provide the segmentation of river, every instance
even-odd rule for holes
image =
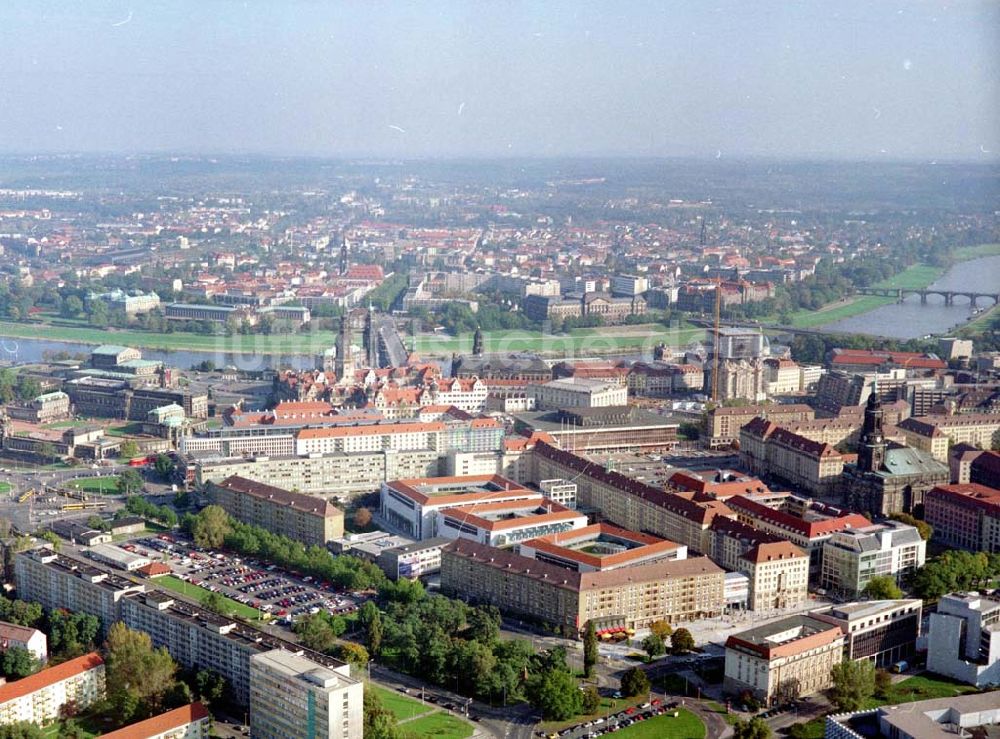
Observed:
[[[281,355],[257,353],[232,353],[178,350],[168,351],[140,348],[143,358],[162,361],[169,366],[187,369],[204,361],[210,361],[218,367],[234,366],[243,371],[251,371],[284,367],[299,369],[315,368],[321,365],[321,357],[296,354]],[[0,337],[0,360],[13,363],[36,362],[44,361],[46,353],[64,352],[73,355],[90,352],[96,345],[47,340]]]
[[[902,339],[918,338],[930,334],[946,334],[971,319],[972,308],[965,297],[957,297],[953,306],[945,306],[943,296],[928,296],[926,304],[921,304],[919,295],[911,295],[906,297],[902,303],[886,305],[856,316],[825,325],[817,328],[854,333],[869,334]],[[1000,256],[992,256],[959,263],[950,268],[945,274],[930,285],[927,289],[936,289],[994,293],[1000,291]],[[977,308],[989,310],[991,302],[987,300],[980,300]]]

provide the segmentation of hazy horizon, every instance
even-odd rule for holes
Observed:
[[[764,3],[755,5],[631,2],[604,7],[591,3],[431,3],[193,2],[14,2],[0,6],[0,23],[7,31],[0,57],[0,152],[13,155],[85,153],[397,160],[646,159],[916,162],[934,160],[995,164],[1000,154],[1000,4],[990,2]]]

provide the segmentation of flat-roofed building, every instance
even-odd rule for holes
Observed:
[[[472,503],[444,508],[437,511],[435,529],[438,536],[454,539],[467,539],[497,547],[504,547],[541,536],[584,528],[587,524],[587,516],[556,503],[539,494],[529,499],[509,501],[489,501]]]
[[[1000,599],[984,596],[977,592],[948,594],[939,599],[936,611],[931,614],[928,629],[927,669],[931,671],[977,687],[984,687],[1000,683]]]
[[[40,725],[58,718],[63,707],[70,703],[78,710],[84,710],[105,697],[105,670],[104,661],[97,652],[92,652],[40,671],[22,679],[0,685],[0,726],[22,721]]]
[[[833,667],[843,661],[845,637],[840,627],[807,615],[796,615],[729,636],[725,646],[724,692],[737,695],[747,690],[766,705],[777,704],[803,696],[811,696],[832,686],[831,672]]]
[[[623,406],[627,404],[628,390],[622,383],[574,376],[557,379],[541,384],[530,385],[528,389],[535,397],[536,407],[544,410],[605,407],[610,406]]]
[[[376,563],[386,574],[390,579],[395,580],[402,578],[415,579],[440,572],[441,564],[441,550],[453,540],[443,537],[436,537],[430,539],[402,544],[386,548],[381,551],[376,559]]]
[[[840,627],[846,635],[844,657],[848,661],[870,660],[879,668],[888,668],[900,661],[912,659],[916,651],[916,643],[921,631],[922,601],[918,599],[901,599],[897,600],[879,600],[841,604],[810,612],[811,617]]]
[[[675,623],[720,615],[724,608],[724,571],[706,557],[659,561],[606,571],[582,572],[470,541],[458,540],[442,550],[441,587],[444,592],[460,595],[476,602],[495,605],[502,611],[553,624],[567,633],[577,634],[591,619],[599,631],[641,628],[661,618]]]
[[[255,655],[250,659],[250,722],[253,736],[262,739],[312,739],[320,737],[332,739],[363,739],[363,682],[352,678],[347,664],[335,669],[282,650],[273,650]]]
[[[926,544],[915,527],[894,520],[883,523],[837,531],[823,544],[821,579],[822,587],[848,597],[858,597],[873,577],[890,577],[898,582],[924,564],[926,557]]]
[[[380,515],[388,525],[406,535],[418,540],[438,537],[438,513],[446,508],[504,502],[541,502],[541,494],[509,479],[495,474],[449,477],[425,477],[387,481],[382,484],[380,495]]]
[[[14,564],[15,580],[19,598],[40,603],[46,609],[63,609],[95,615],[100,619],[103,633],[115,622],[121,620],[121,602],[128,594],[144,592],[143,585],[110,573],[88,562],[42,548],[16,553]]]
[[[105,739],[208,739],[211,734],[211,716],[203,704],[198,701],[129,725],[108,733],[100,734]]]
[[[973,483],[935,486],[924,495],[924,518],[933,528],[935,541],[946,546],[977,552],[982,551],[990,553],[1000,552],[1000,490]]]
[[[344,535],[344,513],[328,501],[316,496],[295,492],[234,475],[221,481],[207,486],[210,499],[238,520],[309,545],[326,546],[327,542]]]
[[[1000,724],[1000,704],[996,691],[977,694],[909,702],[902,704],[881,706],[877,708],[853,713],[827,715],[824,735],[825,739],[857,739],[879,736],[895,739],[951,739],[957,736],[974,736],[977,729],[983,730],[983,736],[993,736]]]
[[[646,534],[630,531],[605,523],[599,523],[563,533],[552,534],[521,542],[517,549],[519,555],[580,572],[606,571],[666,560],[681,560],[687,558],[687,547],[683,545]]]
[[[37,629],[6,622],[0,622],[0,653],[4,653],[11,648],[22,648],[26,650],[40,663],[46,662],[48,657],[47,650],[47,638],[44,632]]]
[[[516,431],[523,435],[544,434],[557,446],[585,454],[628,451],[642,453],[670,450],[678,443],[679,422],[632,406],[608,406],[595,408],[582,408],[543,412],[527,412],[513,414]]]
[[[122,570],[129,572],[137,570],[150,563],[150,558],[123,549],[111,544],[98,544],[88,548],[85,552],[88,557],[95,560]]]

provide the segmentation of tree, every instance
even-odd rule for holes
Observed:
[[[34,673],[38,667],[37,659],[24,647],[15,646],[7,649],[2,658],[2,668],[4,675],[10,678],[18,679],[26,677]]]
[[[359,621],[365,633],[365,643],[371,655],[377,656],[380,652],[383,634],[383,630],[381,614],[377,607],[373,602],[369,600],[364,603],[359,611]]]
[[[217,505],[209,505],[196,515],[192,530],[192,535],[197,546],[208,548],[219,548],[224,544],[226,535],[232,530],[228,515],[222,507]]]
[[[338,655],[341,660],[351,665],[357,669],[363,669],[368,663],[370,659],[369,653],[364,646],[350,642],[346,642],[340,645]]]
[[[158,454],[154,463],[154,468],[157,473],[163,480],[168,481],[173,477],[176,467],[172,459],[167,454]]]
[[[863,590],[864,595],[872,600],[895,600],[903,597],[903,592],[896,583],[894,578],[890,576],[881,575],[872,577],[865,586]]]
[[[87,518],[87,526],[97,531],[104,531],[108,526],[107,522],[100,516],[96,515],[92,515]]]
[[[25,721],[21,721],[4,725],[0,725],[0,739],[45,739],[46,734],[36,723]]]
[[[682,627],[673,632],[671,636],[671,649],[674,654],[682,654],[694,650],[695,646],[694,639],[690,631]]]
[[[362,735],[367,739],[401,739],[401,734],[397,728],[395,716],[390,711],[383,707],[379,696],[366,684],[364,691],[363,731]]]
[[[154,649],[149,634],[129,629],[123,622],[116,622],[109,629],[106,644],[106,682],[108,695],[113,704],[121,700],[128,704],[127,695],[154,708],[158,707],[164,695],[173,685],[178,666],[165,648]]]
[[[134,469],[129,468],[122,471],[117,482],[117,487],[120,494],[128,496],[138,492],[143,487],[143,480],[141,475]]]
[[[347,628],[342,618],[332,616],[325,612],[321,611],[306,616],[297,621],[294,626],[294,631],[299,636],[301,641],[307,648],[317,651],[327,653],[331,652],[336,645],[338,636]]]
[[[62,541],[59,536],[50,530],[44,530],[37,534],[38,537],[46,541],[50,546],[53,551],[58,552],[61,550]]]
[[[663,640],[657,635],[652,633],[644,639],[641,646],[648,655],[650,660],[654,659],[665,654],[667,650]]]
[[[130,459],[139,456],[139,448],[137,443],[131,439],[125,439],[120,446],[120,457]]]
[[[597,636],[595,627],[592,621],[588,620],[586,627],[584,639],[584,673],[586,677],[591,677],[598,660],[599,653]]]
[[[625,672],[621,679],[620,685],[621,693],[627,697],[631,697],[640,695],[649,692],[650,688],[650,682],[645,672],[640,667],[633,667]]]
[[[210,703],[220,700],[226,694],[227,684],[225,678],[213,671],[205,669],[200,669],[195,676],[195,687],[199,697],[203,702]]]
[[[670,624],[663,619],[652,622],[649,626],[651,632],[665,642],[671,635],[673,630]]]
[[[353,517],[353,522],[356,529],[365,529],[372,523],[372,512],[366,507],[360,507],[355,510]]]
[[[734,739],[769,739],[771,735],[771,730],[767,723],[759,717],[753,717],[747,721],[741,719],[737,719],[733,726],[733,735]]]
[[[597,689],[594,685],[589,685],[582,691],[582,714],[589,715],[596,713],[599,709],[601,704],[601,697]]]
[[[892,677],[886,670],[880,669],[876,671],[875,680],[875,695],[882,699],[888,699],[890,690],[892,685]]]
[[[831,691],[831,698],[841,712],[850,712],[860,710],[867,700],[874,696],[876,685],[876,670],[874,664],[868,660],[852,661],[846,660],[834,666],[831,673],[833,684]]]
[[[540,710],[544,719],[552,721],[563,721],[579,714],[582,708],[582,695],[573,676],[564,670],[552,669],[532,677],[529,687],[530,698],[533,706]]]
[[[231,608],[226,599],[221,593],[213,591],[206,591],[201,598],[201,605],[207,610],[225,616],[230,614]]]

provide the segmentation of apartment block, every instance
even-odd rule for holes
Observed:
[[[495,605],[503,611],[554,624],[574,634],[592,619],[598,629],[618,629],[641,628],[656,620],[665,619],[673,623],[720,615],[724,607],[724,571],[706,557],[662,561],[606,571],[582,572],[461,539],[442,550],[441,590],[478,602]]]
[[[195,702],[101,735],[105,739],[208,739],[211,735],[211,718],[209,712],[201,702]]]
[[[831,445],[815,441],[780,427],[775,423],[764,418],[754,418],[740,430],[740,457],[743,464],[750,472],[776,478],[819,497],[829,496],[837,491],[844,464],[844,456]]]
[[[921,631],[922,601],[918,599],[900,599],[857,602],[831,606],[825,609],[809,612],[811,617],[840,627],[846,636],[844,658],[849,661],[870,660],[879,668],[887,669],[901,660],[910,660],[916,652],[916,643]]]
[[[933,415],[907,419],[899,424],[908,445],[930,454],[939,461],[947,463],[949,445],[965,443],[984,449],[991,449],[995,444],[1000,443],[1000,414],[979,413],[979,414],[945,415]]]
[[[849,597],[857,597],[873,577],[888,576],[899,582],[907,575],[923,565],[926,558],[926,543],[920,536],[916,528],[896,521],[888,521],[880,524],[842,530],[834,533],[823,545],[821,579],[822,587]]]
[[[831,669],[843,660],[845,637],[840,627],[817,619],[808,615],[797,615],[729,636],[725,646],[724,691],[735,696],[747,690],[766,705],[778,704],[803,696],[813,695],[831,687]]]
[[[41,671],[22,679],[0,685],[0,725],[24,721],[40,725],[57,718],[63,706],[72,702],[78,710],[83,710],[105,697],[105,668],[103,659],[95,651],[87,654]]]
[[[304,657],[280,649],[254,655],[250,661],[250,718],[254,737],[265,739],[363,739],[363,682],[352,679],[347,665],[336,668],[319,665]]]
[[[925,494],[924,505],[924,518],[933,528],[935,541],[950,547],[976,552],[982,551],[990,553],[1000,552],[1000,490],[975,483],[938,485]]]
[[[103,634],[116,621],[122,620],[122,601],[127,595],[144,592],[144,586],[96,567],[91,563],[62,554],[55,554],[52,550],[42,548],[16,553],[14,565],[15,578],[19,599],[38,602],[46,609],[64,608],[72,611],[92,614],[100,619]]]
[[[319,497],[296,492],[237,476],[232,476],[216,484],[208,484],[207,491],[212,502],[221,506],[236,519],[310,545],[325,547],[327,542],[344,535],[344,513],[331,503]]]
[[[944,595],[939,601],[936,612],[931,614],[928,630],[927,669],[931,671],[977,687],[984,687],[1000,683],[1000,600],[973,592]]]
[[[812,421],[815,417],[815,412],[810,406],[803,404],[776,404],[772,405],[751,405],[739,407],[729,407],[719,406],[709,410],[706,415],[706,423],[705,434],[708,446],[715,448],[727,446],[739,439],[740,429],[755,418],[766,415],[767,419],[780,425],[801,421]]]

